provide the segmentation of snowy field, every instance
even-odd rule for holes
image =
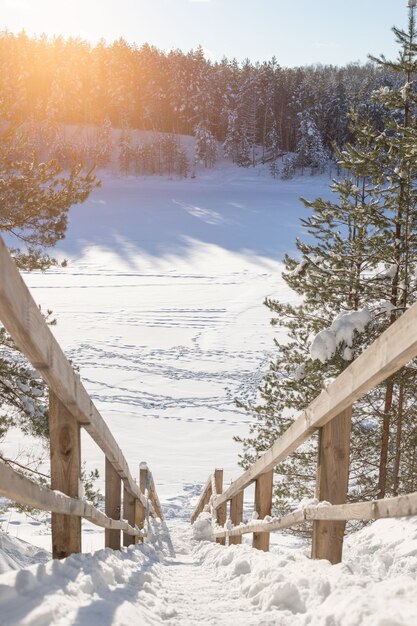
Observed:
[[[261,170],[244,170],[231,167],[199,174],[197,179],[123,178],[108,174],[87,203],[71,211],[69,232],[58,253],[71,261],[68,268],[25,276],[37,303],[53,310],[59,324],[53,330],[67,354],[80,369],[81,378],[108,423],[135,474],[140,461],[146,460],[152,469],[174,543],[175,557],[160,535],[157,546],[73,556],[61,562],[49,562],[50,525],[11,510],[1,515],[0,552],[0,626],[97,626],[142,624],[192,626],[197,623],[240,626],[415,626],[417,622],[417,520],[379,521],[348,539],[342,566],[308,560],[308,548],[302,541],[274,532],[271,555],[252,551],[247,545],[225,548],[209,542],[194,543],[188,519],[202,484],[214,467],[224,467],[226,483],[240,473],[233,436],[246,434],[250,418],[235,407],[235,398],[253,399],[273,352],[274,329],[269,325],[270,313],[262,303],[266,295],[288,300],[294,298],[279,276],[283,253],[293,251],[295,238],[300,234],[299,217],[305,213],[299,197],[329,196],[329,178],[304,176],[291,181],[274,181]],[[88,438],[83,439],[83,456],[89,468],[98,467],[103,478],[104,456]],[[103,532],[85,522],[83,537],[84,552],[103,547]],[[23,444],[12,432],[2,449],[13,455]]]
[[[246,434],[250,417],[235,407],[235,399],[253,398],[273,352],[273,331],[268,310],[263,304],[264,296],[294,297],[285,290],[280,274],[280,262],[285,252],[294,248],[295,237],[300,233],[299,218],[305,211],[298,197],[328,194],[329,177],[305,177],[285,182],[272,179],[266,171],[230,167],[201,173],[196,179],[172,180],[156,177],[143,178],[104,176],[102,189],[96,190],[88,202],[72,209],[67,236],[59,252],[70,260],[69,268],[25,275],[35,300],[45,309],[52,308],[59,324],[53,329],[65,352],[80,369],[81,377],[121,447],[134,474],[141,460],[146,460],[153,471],[160,498],[172,513],[189,511],[189,500],[215,467],[224,467],[226,482],[240,473],[237,464],[239,445],[233,442],[233,436]],[[103,475],[103,454],[88,437],[83,441],[83,456],[89,468],[98,467]],[[16,439],[12,434],[9,448],[16,449]]]

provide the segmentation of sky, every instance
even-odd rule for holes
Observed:
[[[395,56],[397,48],[390,30],[392,26],[405,26],[407,21],[407,0],[0,0],[1,30],[19,31],[23,29],[31,35],[47,34],[80,37],[96,43],[101,37],[110,42],[121,37],[129,42],[140,45],[146,42],[164,50],[175,48],[187,51],[201,45],[210,60],[219,60],[224,56],[241,61],[248,57],[252,62],[267,60],[274,55],[281,66],[295,66],[316,63],[342,65],[349,62],[366,62],[368,52],[377,55],[382,53],[391,58]]]

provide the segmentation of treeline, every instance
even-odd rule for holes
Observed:
[[[101,42],[94,46],[80,39],[46,38],[31,38],[23,32],[17,35],[4,31],[0,36],[0,114],[2,119],[19,122],[30,120],[82,125],[103,125],[107,119],[113,127],[149,130],[168,133],[195,134],[196,130],[222,143],[226,154],[240,165],[251,165],[257,160],[273,160],[282,153],[297,152],[300,167],[319,166],[322,158],[332,153],[334,145],[341,146],[350,139],[346,114],[352,107],[366,109],[377,123],[383,116],[382,107],[369,97],[380,86],[396,87],[394,75],[386,68],[378,67],[370,63],[363,66],[353,64],[340,68],[332,66],[313,66],[290,69],[280,67],[275,58],[261,64],[223,59],[220,63],[206,60],[201,48],[187,53],[176,50],[166,53],[146,44],[139,48],[121,39],[111,44]],[[318,164],[313,160],[318,151]]]

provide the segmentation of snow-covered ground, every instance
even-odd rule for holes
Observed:
[[[285,182],[272,179],[260,168],[246,170],[225,167],[199,173],[196,179],[133,178],[104,174],[103,185],[85,205],[72,209],[68,234],[59,252],[71,261],[68,268],[25,276],[37,303],[53,310],[59,322],[54,332],[67,354],[80,369],[82,379],[118,441],[134,473],[143,459],[149,462],[174,540],[175,558],[165,548],[130,548],[119,553],[108,551],[70,557],[62,562],[47,562],[46,552],[20,543],[20,538],[48,550],[51,540],[47,514],[41,523],[11,509],[0,515],[0,548],[0,593],[0,624],[6,626],[145,624],[193,625],[197,623],[232,625],[410,626],[417,624],[417,520],[380,521],[348,540],[343,565],[331,566],[326,562],[310,562],[305,545],[276,532],[271,555],[252,551],[247,545],[225,548],[211,543],[193,544],[188,518],[202,485],[214,467],[224,467],[226,483],[241,472],[236,462],[239,449],[232,436],[246,434],[250,418],[235,406],[235,398],[252,399],[273,352],[274,329],[269,325],[270,312],[261,304],[265,296],[294,299],[280,277],[280,258],[294,250],[295,237],[300,233],[299,218],[305,213],[298,197],[329,196],[329,177],[304,177]],[[83,455],[88,468],[99,467],[103,476],[103,454],[88,438],[83,438]],[[103,533],[85,522],[83,538],[85,552],[103,547]],[[10,456],[26,444],[13,432],[1,447]],[[245,505],[250,513],[250,491]]]
[[[411,520],[380,520],[346,540],[344,564],[333,566],[326,561],[311,561],[305,548],[281,545],[268,555],[244,545],[225,548],[214,543],[193,541],[190,525],[171,524],[175,556],[164,541],[164,534],[159,535],[157,543],[123,549],[120,553],[102,549],[93,555],[74,555],[62,561],[50,561],[0,575],[0,623],[4,626],[71,626],[124,626],[140,624],[176,626],[193,626],[197,624],[238,626],[415,626],[417,617],[417,522],[415,518]]]
[[[102,185],[86,204],[72,208],[68,234],[59,249],[70,261],[68,268],[25,276],[37,303],[53,310],[59,324],[53,329],[65,352],[80,369],[80,375],[119,443],[134,473],[141,460],[146,460],[153,471],[161,500],[174,513],[184,507],[214,467],[224,467],[227,481],[238,474],[237,457],[239,449],[232,436],[246,434],[250,417],[235,406],[235,398],[252,399],[273,352],[274,329],[270,325],[270,312],[263,304],[264,296],[293,297],[284,286],[280,274],[280,261],[286,251],[293,249],[296,236],[300,233],[299,218],[305,211],[298,197],[328,194],[329,178],[307,176],[285,182],[272,179],[266,170],[230,167],[201,171],[196,179],[136,178],[104,175]],[[83,456],[89,468],[99,467],[103,476],[103,454],[88,437],[83,441]],[[2,448],[11,454],[17,443],[14,433]]]

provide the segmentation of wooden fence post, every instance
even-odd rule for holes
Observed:
[[[135,504],[136,500],[124,486],[123,493],[123,518],[127,520],[131,526],[135,527]],[[135,537],[124,532],[123,535],[123,545],[127,547],[130,545],[135,544]]]
[[[232,498],[230,502],[230,517],[233,524],[235,526],[239,525],[242,521],[243,517],[243,510],[244,492],[243,490]],[[242,544],[242,535],[229,537],[229,545],[234,544]]]
[[[271,515],[272,505],[273,483],[273,469],[257,477],[255,491],[255,510],[258,514],[258,519],[263,519],[266,515]],[[270,536],[270,532],[264,532],[262,533],[254,533],[253,538],[252,547],[264,551],[269,551]]]
[[[138,500],[136,500],[135,507],[135,523],[138,528],[142,530],[144,529],[145,516],[146,512],[144,507],[142,503]],[[146,483],[148,470],[146,465],[141,462],[139,469],[139,485],[141,493],[145,496],[146,487]],[[136,537],[136,542],[143,542],[143,538],[139,537]]]
[[[349,471],[350,436],[351,429],[352,407],[349,407],[320,429],[319,440],[319,451],[316,492],[316,497],[321,501],[326,501],[332,504],[345,504],[347,499]],[[346,521],[313,521],[312,559],[328,559],[333,565],[342,561],[343,539]]]
[[[216,513],[217,522],[219,526],[223,527],[226,521],[227,507],[227,501],[221,505],[221,506],[217,508]],[[220,495],[223,489],[223,469],[215,469],[214,474],[215,485],[217,494]],[[216,542],[225,545],[225,538],[216,539]]]
[[[105,467],[105,512],[107,516],[117,520],[120,520],[121,506],[121,479],[111,463],[106,456]],[[105,547],[111,548],[115,550],[120,548],[120,530],[115,530],[105,529]]]
[[[78,498],[79,493],[81,470],[80,437],[80,426],[71,414],[54,393],[50,389],[49,394],[49,426],[51,473],[51,489],[60,491],[69,496]],[[74,553],[81,552],[81,517],[52,513],[52,552],[53,558],[64,558]]]

